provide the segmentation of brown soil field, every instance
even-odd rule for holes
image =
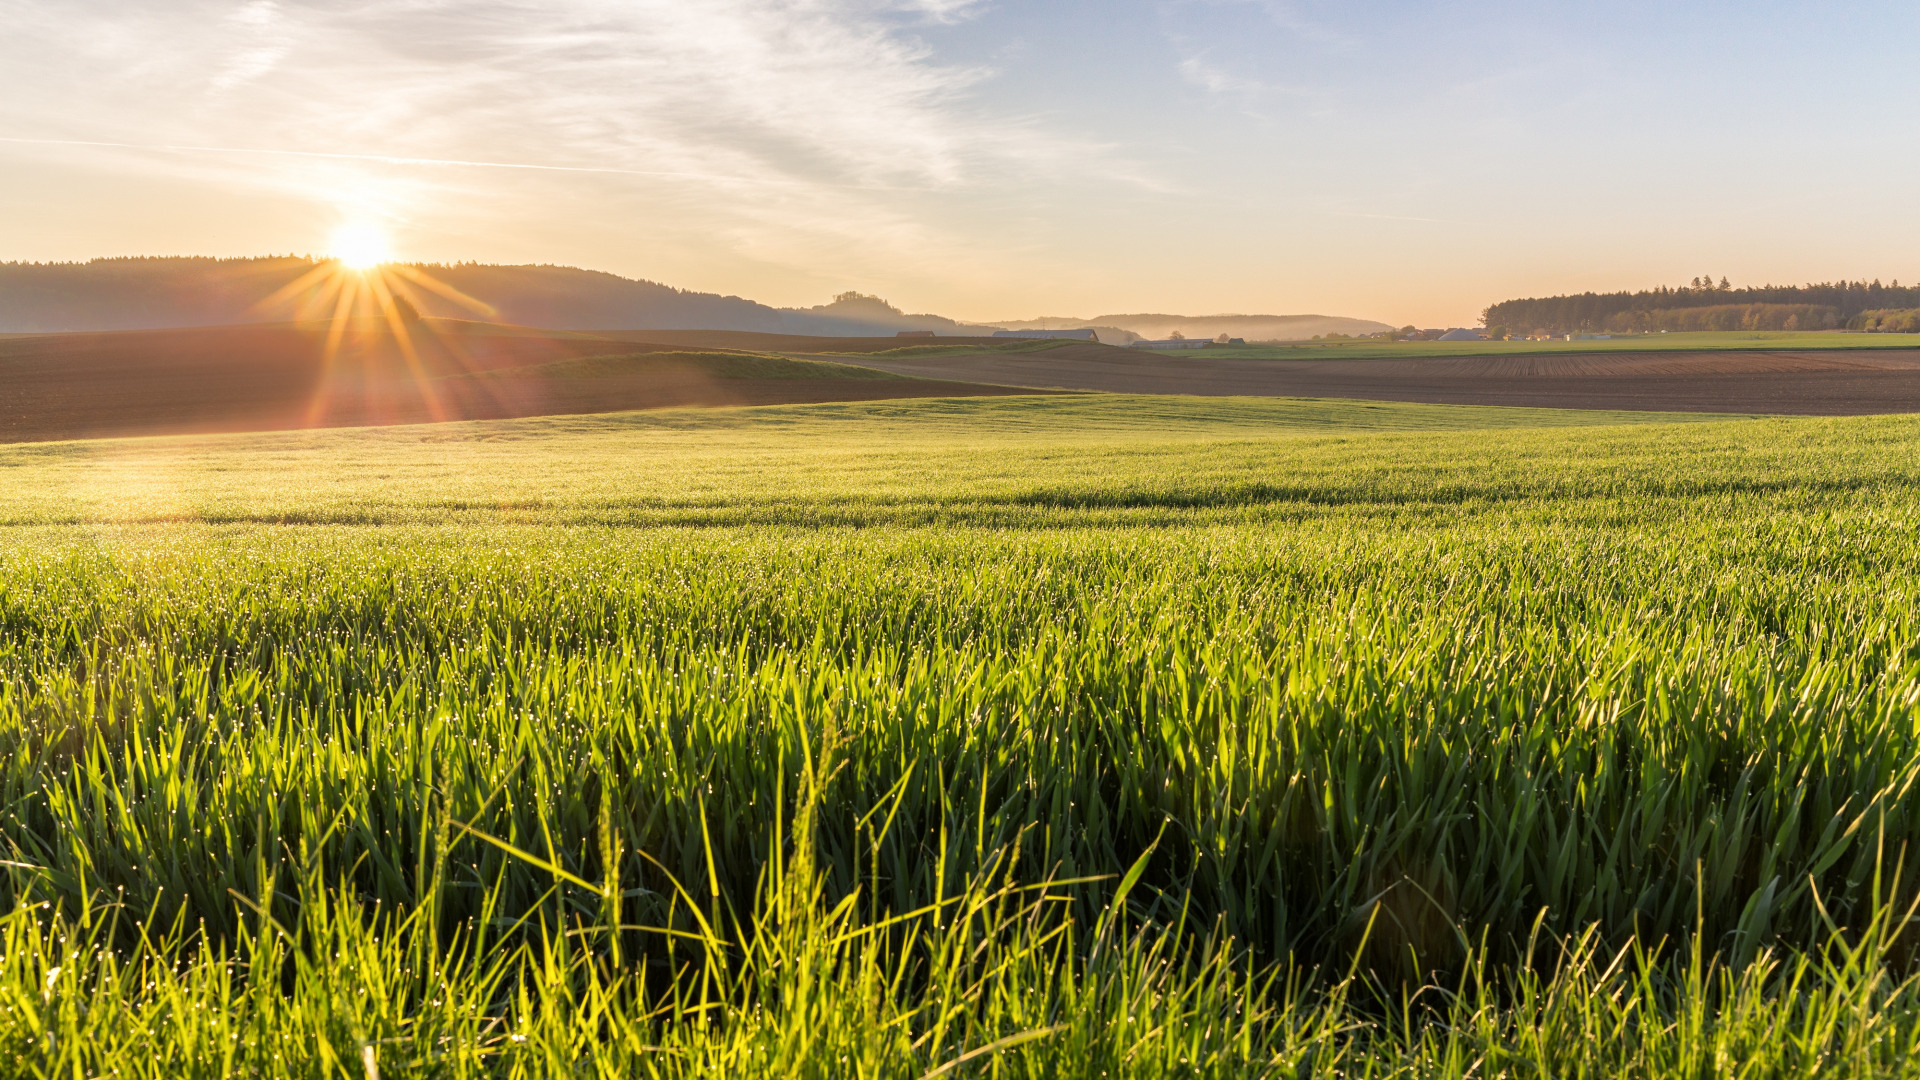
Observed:
[[[677,347],[689,347],[804,354],[870,353],[929,346],[1005,346],[1021,342],[987,337],[947,337],[925,338],[871,337],[830,338],[742,331],[700,330],[614,330],[593,332],[595,336],[605,339]]]
[[[615,411],[676,406],[727,406],[1024,393],[1035,389],[1159,394],[1330,397],[1439,403],[1630,410],[1837,415],[1920,411],[1920,350],[1636,352],[1393,359],[1286,360],[1155,354],[1092,343],[1064,342],[1039,351],[877,356],[901,348],[1008,345],[1004,339],[819,338],[723,331],[629,331],[597,336],[428,318],[410,325],[411,356],[384,322],[344,325],[332,350],[327,323],[0,337],[0,443],[115,436],[369,425]],[[769,352],[861,366],[871,374],[768,358]]]
[[[1033,353],[848,361],[896,373],[1023,386],[1121,393],[1322,397],[1435,403],[1622,410],[1835,415],[1857,415],[1920,411],[1920,350],[1645,352],[1395,359],[1311,360],[1222,358],[1146,353],[1091,343]]]
[[[777,368],[764,378],[749,363],[745,377],[728,377],[727,353],[712,353],[718,367],[703,363],[700,349],[427,319],[410,327],[411,357],[385,324],[361,323],[345,327],[329,360],[329,329],[324,323],[22,336],[0,340],[0,442],[368,425],[614,411],[679,406],[730,406],[1031,392],[936,379],[835,377],[833,370],[807,364],[806,377],[791,377]],[[662,361],[596,371],[586,378],[555,363],[583,357],[663,353]]]

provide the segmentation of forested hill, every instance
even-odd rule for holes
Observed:
[[[793,334],[867,336],[912,329],[950,334],[990,332],[992,328],[964,325],[939,316],[907,314],[876,298],[847,292],[827,304],[801,309],[775,308],[739,297],[689,291],[601,272],[551,265],[508,266],[467,263],[412,267],[438,283],[485,303],[478,312],[425,288],[412,296],[422,314],[495,321],[562,330],[666,329],[743,330]],[[281,288],[309,273],[318,264],[308,257],[227,258],[183,257],[98,259],[83,263],[0,263],[0,333],[151,329],[289,320],[297,315],[297,304],[262,304]]]
[[[1791,286],[1731,287],[1724,278],[1718,285],[1702,278],[1690,286],[1657,288],[1635,292],[1597,293],[1502,301],[1485,309],[1485,325],[1520,332],[1541,330],[1559,332],[1584,331],[1783,329],[1816,329],[1863,328],[1869,313],[1920,307],[1920,287],[1849,281]]]

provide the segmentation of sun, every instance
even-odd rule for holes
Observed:
[[[331,235],[327,258],[309,261],[306,271],[254,305],[251,310],[267,315],[291,305],[295,325],[323,318],[325,331],[323,375],[309,408],[308,421],[317,424],[326,410],[337,365],[348,342],[387,336],[427,396],[428,414],[441,419],[439,406],[429,387],[417,340],[437,339],[439,352],[472,370],[475,364],[456,340],[439,338],[434,324],[420,314],[430,306],[428,296],[488,319],[497,317],[495,308],[426,273],[422,268],[393,261],[386,234],[374,224],[352,221],[341,224]]]
[[[330,242],[330,254],[348,268],[363,271],[390,261],[391,251],[385,234],[375,226],[364,223],[348,223],[340,226],[333,232]]]

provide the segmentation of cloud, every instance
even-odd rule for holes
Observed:
[[[941,61],[923,36],[985,10],[977,0],[227,0],[0,0],[10,32],[0,43],[0,62],[14,87],[0,105],[0,136],[511,164],[585,170],[631,178],[633,197],[674,205],[707,222],[713,240],[771,253],[807,237],[839,236],[899,247],[965,247],[964,237],[934,235],[901,200],[983,188],[1018,188],[1038,177],[1083,169],[1100,148],[1045,132],[1028,119],[991,113],[973,94],[991,70]],[[345,156],[327,166],[177,151],[150,167],[379,203],[392,213],[431,213],[434,190],[456,199],[485,199],[490,181],[441,170],[416,173],[383,196],[339,188],[356,166]]]
[[[1251,6],[1261,10],[1274,25],[1300,39],[1332,53],[1349,53],[1359,50],[1363,45],[1362,39],[1350,31],[1336,27],[1329,18],[1317,12],[1321,9],[1330,9],[1336,19],[1352,19],[1357,9],[1346,3],[1334,3],[1330,0],[1185,0],[1200,3]]]
[[[1271,88],[1263,82],[1238,76],[1215,64],[1203,55],[1188,55],[1180,62],[1179,71],[1185,80],[1212,94],[1252,97],[1266,92]]]
[[[281,62],[291,50],[291,42],[279,31],[280,11],[276,0],[250,0],[232,12],[227,19],[245,39],[212,81],[211,88],[216,92],[224,92],[265,75]]]
[[[687,155],[838,182],[939,184],[962,181],[985,168],[1016,164],[1045,145],[1016,123],[972,112],[966,94],[988,71],[940,63],[899,17],[949,23],[978,11],[975,0],[540,0],[417,0],[283,4],[270,0],[233,4],[167,0],[130,7],[115,0],[28,0],[1,55],[12,72],[35,66],[45,78],[37,101],[16,100],[15,114],[36,112],[68,130],[36,133],[102,139],[161,134],[172,142],[230,142],[233,134],[269,134],[284,149],[471,158],[474,144],[566,158],[563,164],[633,164],[633,155]],[[208,101],[244,83],[256,84],[246,100]]]
[[[983,0],[902,0],[896,6],[901,10],[920,13],[939,23],[953,23],[977,16],[986,6]]]
[[[1292,116],[1325,116],[1330,110],[1335,97],[1324,90],[1282,83],[1249,76],[1221,63],[1205,51],[1188,51],[1178,64],[1178,71],[1182,79],[1206,92],[1250,119],[1265,122],[1277,117]]]

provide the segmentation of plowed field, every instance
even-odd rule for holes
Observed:
[[[935,338],[857,337],[839,338],[724,330],[615,330],[594,332],[594,336],[606,339],[680,348],[691,347],[776,352],[829,353],[871,353],[918,347],[989,346],[999,348],[1021,343],[1021,339],[1000,339],[988,337],[939,337]]]
[[[895,373],[1028,386],[1129,393],[1329,397],[1437,403],[1622,410],[1847,415],[1920,411],[1920,349],[1598,353],[1405,359],[1305,360],[1221,358],[1145,353],[1093,344],[1029,354],[849,360]]]
[[[756,405],[1016,393],[1015,389],[900,377],[861,368],[522,329],[429,320],[412,326],[404,342],[384,325],[349,325],[334,342],[326,325],[236,326],[178,330],[24,336],[0,341],[0,443],[96,437],[352,426],[616,411],[677,406]],[[584,370],[561,362],[616,354],[633,362]]]

